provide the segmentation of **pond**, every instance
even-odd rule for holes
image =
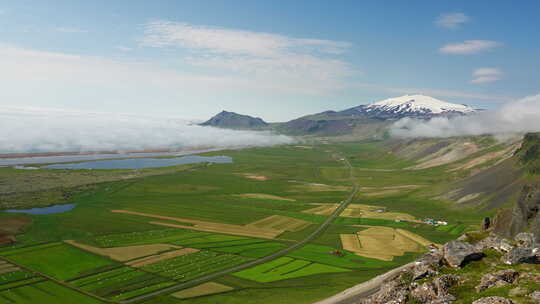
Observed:
[[[24,209],[12,209],[4,210],[4,212],[13,213],[22,213],[38,215],[52,214],[66,212],[72,210],[75,206],[75,204],[64,204],[60,205],[55,205],[47,207],[38,208]]]
[[[232,158],[227,156],[210,156],[212,157],[192,155],[193,156],[187,156],[172,158],[138,158],[114,160],[105,160],[74,163],[56,164],[44,166],[40,168],[49,169],[137,169],[152,168],[167,167],[185,164],[202,163],[232,163]]]

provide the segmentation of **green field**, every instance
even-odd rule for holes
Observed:
[[[237,255],[215,253],[210,251],[202,251],[195,253],[186,255],[170,259],[145,266],[141,269],[148,272],[154,273],[160,276],[170,278],[177,281],[182,282],[188,281],[197,277],[241,264],[251,260]]]
[[[73,278],[95,269],[113,264],[114,262],[62,243],[58,243],[56,246],[48,247],[43,249],[39,248],[32,250],[21,249],[4,256],[9,260],[50,276],[56,279],[63,280]]]
[[[336,272],[345,272],[350,271],[343,268],[310,262],[310,261],[294,259],[286,257],[282,257],[270,262],[245,270],[233,274],[241,278],[252,280],[263,283],[312,275]]]
[[[159,287],[163,288],[175,284],[172,281],[146,272],[129,267],[121,267],[108,271],[102,272],[76,280],[70,281],[71,284],[81,289],[105,298],[116,299],[126,299],[131,297],[149,292],[149,289],[155,289]]]
[[[424,224],[365,218],[338,218],[321,234],[309,244],[272,261],[218,278],[214,281],[235,288],[227,293],[182,300],[163,294],[143,302],[148,304],[173,303],[239,303],[277,303],[281,304],[312,303],[414,259],[419,254],[407,254],[388,262],[359,256],[341,249],[340,234],[349,234],[364,229],[357,225],[384,226],[405,229],[437,243],[443,243],[478,225],[485,214],[455,208],[447,201],[435,199],[428,194],[460,176],[460,172],[450,174],[440,167],[418,170],[404,170],[415,163],[387,153],[385,147],[375,142],[317,145],[308,150],[285,146],[213,152],[205,155],[226,155],[233,158],[234,163],[188,166],[143,170],[138,175],[128,170],[73,170],[15,170],[11,168],[0,168],[0,191],[8,191],[11,183],[6,180],[12,175],[18,181],[28,179],[37,184],[17,198],[10,195],[10,204],[24,200],[24,206],[33,206],[29,197],[40,198],[47,197],[47,203],[62,193],[69,193],[69,201],[77,205],[69,212],[45,215],[21,215],[32,221],[17,237],[18,242],[15,246],[0,248],[0,256],[38,272],[66,282],[71,286],[114,301],[128,299],[264,257],[283,249],[308,236],[328,216],[302,212],[314,208],[316,203],[338,203],[345,199],[354,181],[362,187],[391,187],[415,184],[422,187],[373,196],[361,192],[353,199],[353,203],[384,206],[390,211],[407,213],[419,218],[429,217],[448,221],[450,225],[437,227]],[[280,215],[303,220],[315,224],[299,231],[282,233],[274,240],[212,232],[173,228],[152,224],[153,218],[110,212],[119,208],[159,215],[227,224],[246,225],[273,215]],[[165,260],[136,269],[66,244],[62,240],[74,240],[81,243],[104,248],[156,244],[169,244],[202,250],[194,253]],[[33,280],[14,289],[7,296],[3,290],[0,297],[7,297],[15,303],[30,303],[41,291],[31,286],[54,285],[50,289],[72,299],[66,303],[99,303],[94,299],[27,272],[0,275],[0,286],[18,281]],[[243,197],[247,192],[278,196],[292,200],[281,200]],[[337,155],[345,155],[354,167],[354,180],[349,179],[349,172]],[[265,176],[265,181],[247,178],[246,174]],[[0,220],[15,215],[0,212]],[[165,223],[182,224],[174,221],[158,220]],[[54,184],[55,179],[59,184],[71,179],[66,185]],[[340,249],[341,255],[331,254]]]
[[[52,282],[48,281],[24,286],[8,290],[0,291],[0,298],[7,303],[27,304],[29,303],[52,304],[70,304],[74,303],[89,304],[98,304],[103,302],[83,294],[77,292]]]

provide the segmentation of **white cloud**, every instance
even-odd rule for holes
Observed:
[[[345,52],[352,44],[344,42],[315,39],[305,39],[293,38],[281,35],[259,32],[192,25],[185,23],[180,23],[168,21],[154,21],[145,25],[145,35],[141,41],[144,46],[161,47],[172,46],[209,51],[215,53],[234,55],[269,56],[280,56],[285,53],[296,52],[316,51],[324,53],[337,54]]]
[[[466,15],[463,13],[444,13],[439,16],[435,22],[439,27],[441,27],[449,29],[455,29],[459,28],[462,24],[464,24],[468,22],[470,18]]]
[[[184,62],[199,67],[203,67],[221,71],[232,71],[249,79],[274,85],[278,84],[299,88],[306,92],[318,94],[342,88],[347,77],[358,72],[336,56],[345,52],[351,47],[351,43],[317,39],[295,38],[275,34],[213,27],[198,26],[167,21],[154,21],[145,25],[145,36],[141,40],[141,45],[160,48],[166,47],[179,49],[189,53],[189,55],[178,55]]]
[[[261,146],[294,143],[292,138],[267,132],[241,131],[220,129],[194,125],[187,121],[172,117],[158,117],[126,114],[96,113],[38,108],[0,106],[0,153],[90,151],[136,150],[177,148],[184,147],[229,147],[246,145],[251,146]]]
[[[499,42],[486,40],[468,40],[458,43],[451,43],[446,45],[439,49],[440,52],[448,54],[460,54],[464,55],[475,54],[485,51],[490,50],[496,47],[502,46],[503,44]]]
[[[128,52],[133,50],[134,49],[129,47],[123,46],[119,45],[121,46],[117,46],[114,48],[123,52]]]
[[[67,27],[59,27],[55,28],[56,33],[57,32],[66,33],[88,33],[88,30],[80,29],[81,28]]]
[[[9,96],[23,96],[30,86],[35,89],[32,100],[36,100],[35,96],[40,96],[39,100],[47,97],[51,94],[59,94],[75,87],[83,89],[77,94],[87,94],[90,87],[99,88],[91,90],[92,96],[101,102],[111,101],[108,95],[112,89],[127,100],[140,100],[140,92],[152,92],[156,98],[163,96],[177,96],[180,91],[183,97],[219,96],[226,94],[241,92],[259,93],[266,96],[270,93],[321,94],[338,86],[337,81],[333,81],[331,72],[341,75],[341,69],[334,72],[330,68],[337,65],[331,65],[318,75],[315,66],[323,66],[323,63],[310,63],[307,57],[304,63],[283,63],[284,65],[293,64],[298,67],[304,65],[303,71],[311,69],[312,74],[301,78],[297,74],[289,75],[279,70],[277,61],[273,63],[276,70],[273,75],[283,75],[283,78],[262,75],[258,76],[226,73],[228,74],[189,73],[165,67],[154,61],[133,61],[128,59],[78,55],[21,48],[20,47],[0,44],[0,80],[5,85],[0,92],[0,104],[6,101]],[[227,67],[234,66],[234,62],[219,61]],[[192,64],[204,64],[196,61]]]
[[[489,83],[497,81],[501,79],[503,75],[503,73],[500,69],[496,68],[478,68],[473,71],[472,76],[474,77],[471,81],[471,83],[476,84],[482,84]]]
[[[540,131],[540,94],[535,96],[527,97],[520,100],[508,103],[496,110],[490,111],[484,111],[475,115],[447,118],[441,117],[432,119],[428,121],[423,121],[411,119],[403,119],[395,123],[391,131],[394,136],[405,137],[447,137],[471,135],[482,135],[486,134],[503,135],[528,132],[536,132]]]

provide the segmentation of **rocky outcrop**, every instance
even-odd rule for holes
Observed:
[[[531,248],[535,245],[536,241],[536,238],[534,234],[530,232],[522,232],[517,234],[514,238],[520,247],[527,248]]]
[[[453,267],[459,267],[468,262],[474,260],[481,258],[483,256],[482,252],[472,245],[468,243],[460,241],[450,241],[444,245],[443,249],[444,255],[444,259],[447,263],[449,265]]]
[[[472,299],[464,299],[458,298],[461,288],[453,289],[460,285],[467,289],[482,294],[491,288],[507,286],[514,284],[514,288],[510,289],[507,296],[522,300],[528,297],[540,303],[540,292],[532,292],[526,287],[532,283],[540,281],[540,270],[532,265],[514,266],[521,271],[513,269],[505,269],[501,270],[502,262],[511,261],[511,263],[528,263],[532,260],[523,257],[529,257],[534,254],[537,243],[531,243],[531,234],[520,234],[513,240],[508,240],[492,234],[479,241],[474,245],[464,241],[470,237],[462,237],[462,241],[450,241],[441,248],[425,254],[415,262],[403,267],[399,275],[385,281],[377,292],[356,302],[363,304],[403,303],[448,304],[458,300],[462,303],[491,304],[504,304],[515,303],[511,300],[503,297],[484,297],[473,302]],[[467,262],[477,258],[486,259],[478,262],[478,266],[467,267]],[[494,249],[505,254],[501,262],[498,257],[501,254],[486,250],[487,257],[482,250]],[[448,267],[454,268],[451,272],[456,274],[440,274],[448,271]],[[479,283],[478,283],[478,271],[484,271]],[[470,287],[471,283],[478,284],[476,287]]]
[[[529,295],[527,296],[530,298],[536,303],[540,303],[540,291],[535,291]]]
[[[506,239],[499,237],[495,235],[490,235],[482,240],[475,244],[477,250],[482,251],[489,248],[494,249],[500,252],[509,252],[514,246]]]
[[[489,273],[483,276],[480,283],[476,288],[476,292],[480,292],[492,287],[499,287],[511,284],[515,282],[519,276],[519,274],[517,271],[510,269],[506,270],[502,270],[494,273]]]
[[[520,263],[535,263],[537,259],[535,250],[528,248],[513,248],[501,258],[501,262],[508,265],[512,265]]]
[[[395,279],[391,279],[383,284],[378,292],[367,298],[360,300],[357,304],[388,304],[386,303],[399,304],[406,303],[410,289],[409,284],[405,281],[407,281],[402,275]]]
[[[513,304],[516,303],[512,301],[512,300],[497,296],[492,296],[490,297],[485,297],[472,302],[472,304]]]
[[[440,277],[433,280],[433,281],[424,283],[420,285],[413,285],[410,295],[415,301],[422,303],[438,304],[449,303],[455,301],[456,297],[449,292],[449,288],[457,284],[460,280],[459,276],[453,275],[444,275]]]

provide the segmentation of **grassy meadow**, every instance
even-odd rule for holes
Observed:
[[[14,176],[17,181],[28,180],[38,184],[24,194],[23,204],[15,204],[17,187],[10,188],[10,182],[1,183],[4,197],[9,197],[9,206],[31,207],[45,205],[53,201],[75,203],[76,207],[69,212],[46,215],[23,215],[32,221],[17,236],[17,243],[13,246],[0,248],[0,257],[35,272],[38,280],[28,282],[8,291],[1,291],[2,284],[13,283],[0,274],[0,298],[5,297],[16,303],[29,303],[41,294],[44,286],[51,288],[51,297],[57,293],[70,300],[65,303],[100,303],[100,299],[116,302],[128,299],[264,257],[283,249],[308,236],[328,215],[304,212],[323,204],[336,204],[347,198],[354,182],[363,187],[351,203],[386,207],[387,212],[401,212],[417,219],[430,218],[448,221],[448,226],[435,227],[415,221],[399,222],[390,219],[347,216],[339,217],[317,238],[307,245],[269,262],[212,280],[218,286],[228,286],[218,291],[196,296],[171,296],[172,292],[147,299],[142,303],[310,303],[338,292],[412,260],[422,252],[407,252],[388,261],[359,255],[343,249],[340,234],[355,234],[368,228],[382,226],[405,230],[435,243],[443,243],[476,226],[484,214],[456,208],[449,202],[434,199],[431,193],[459,177],[460,172],[448,173],[444,166],[418,170],[407,170],[415,163],[396,157],[377,142],[317,145],[310,149],[288,146],[212,152],[204,155],[226,155],[233,158],[234,163],[186,165],[168,168],[136,170],[18,170],[0,167],[0,183]],[[146,257],[152,262],[138,268],[129,266],[131,261],[119,261],[66,244],[64,240],[105,248],[157,244],[167,244],[181,248],[192,248],[194,252],[179,256],[172,255],[173,249]],[[221,225],[233,225],[248,230],[256,227],[279,231],[279,236],[271,239],[236,234],[234,229],[223,231],[204,231],[199,221]],[[118,213],[111,210],[125,210],[170,218],[157,219],[129,213]],[[353,180],[341,159],[345,155],[353,165]],[[18,274],[20,280],[32,280],[32,276]],[[70,288],[58,284],[52,280],[65,280]],[[178,228],[155,224],[157,222],[183,226]],[[20,215],[0,213],[1,219]]]

